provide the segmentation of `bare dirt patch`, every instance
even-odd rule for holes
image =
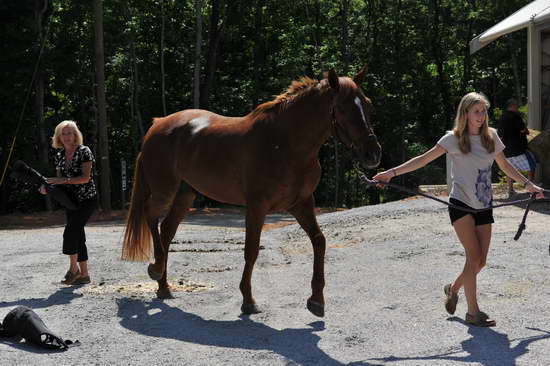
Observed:
[[[121,284],[102,284],[86,286],[82,288],[82,294],[114,294],[116,293],[129,295],[136,294],[134,295],[154,294],[158,288],[156,282],[146,281],[148,282],[141,282]],[[170,284],[171,292],[190,292],[203,291],[214,288],[214,286],[209,284],[199,283],[187,280],[178,280]]]

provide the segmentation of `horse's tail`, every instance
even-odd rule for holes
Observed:
[[[151,193],[150,189],[145,180],[143,169],[142,157],[140,152],[136,159],[133,186],[130,205],[124,235],[122,253],[122,259],[132,261],[146,261],[150,258],[151,250],[151,234],[150,229],[147,223],[145,208],[145,203],[148,197]]]

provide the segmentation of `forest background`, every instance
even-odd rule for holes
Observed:
[[[399,163],[430,148],[452,126],[457,103],[466,92],[475,91],[485,93],[492,104],[490,114],[493,125],[507,99],[514,97],[524,102],[526,93],[526,31],[521,31],[502,37],[471,57],[468,41],[527,4],[527,0],[135,0],[73,0],[1,0],[0,5],[0,65],[2,74],[0,93],[0,169],[8,171],[15,160],[22,159],[46,175],[53,175],[51,137],[54,128],[61,120],[76,120],[84,135],[84,143],[92,148],[97,162],[94,173],[100,189],[102,209],[124,208],[129,196],[134,160],[140,148],[140,141],[154,118],[188,108],[199,107],[230,116],[245,115],[258,105],[283,92],[293,80],[305,76],[320,79],[332,67],[341,75],[352,75],[366,63],[370,68],[362,88],[373,101],[377,114],[376,132],[383,148],[382,169]],[[354,207],[397,199],[400,194],[389,191],[368,190],[361,182],[351,154],[334,139],[329,139],[319,154],[324,174],[315,193],[317,206]],[[0,189],[0,214],[57,209],[53,204],[6,174]],[[445,183],[445,160],[440,159],[426,168],[399,178],[400,183],[410,186]],[[213,201],[201,199],[198,205],[218,205]]]

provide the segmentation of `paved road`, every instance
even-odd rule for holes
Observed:
[[[2,257],[0,264],[0,319],[17,304],[34,308],[50,328],[65,338],[81,341],[82,345],[61,353],[44,351],[14,340],[0,341],[0,365],[380,365],[550,365],[549,255],[550,209],[547,203],[538,205],[529,216],[526,231],[517,243],[512,239],[523,212],[519,206],[498,210],[488,265],[478,278],[481,307],[497,319],[497,328],[481,329],[464,325],[463,318],[466,309],[462,293],[456,316],[448,316],[444,311],[442,289],[461,269],[464,259],[442,205],[426,199],[414,199],[322,215],[318,218],[328,240],[326,264],[326,316],[318,319],[305,309],[312,267],[312,252],[305,234],[295,225],[280,226],[292,222],[288,216],[280,215],[269,217],[271,230],[263,232],[261,250],[253,278],[255,298],[263,309],[261,314],[246,316],[240,314],[241,297],[238,288],[242,268],[243,216],[236,214],[214,215],[195,215],[181,225],[173,244],[169,262],[169,279],[176,289],[176,299],[161,301],[154,298],[154,284],[146,276],[146,264],[120,261],[120,244],[123,227],[121,222],[94,224],[88,228],[92,285],[80,287],[64,287],[56,283],[66,270],[66,259],[60,253],[61,226],[30,230],[0,230]]]

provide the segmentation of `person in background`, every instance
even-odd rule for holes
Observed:
[[[505,146],[504,153],[507,160],[519,171],[528,171],[528,180],[533,180],[536,166],[536,161],[533,155],[527,148],[528,143],[527,138],[529,131],[526,126],[521,115],[518,110],[519,106],[515,99],[508,99],[506,108],[501,117],[498,124],[498,132]],[[507,176],[508,192],[509,198],[516,194],[513,185],[513,180]]]
[[[58,150],[54,160],[56,171],[56,177],[46,178],[47,183],[56,185],[61,184],[66,185],[74,194],[78,203],[77,209],[73,210],[66,209],[66,224],[63,235],[63,246],[62,253],[69,256],[69,266],[62,283],[69,285],[77,285],[86,284],[91,282],[88,269],[88,254],[86,244],[85,226],[97,206],[97,190],[92,175],[94,157],[89,147],[83,145],[83,137],[75,121],[63,121],[56,126],[51,145]],[[41,193],[46,194],[44,187],[40,188]]]
[[[388,182],[394,177],[419,169],[447,152],[452,162],[450,203],[459,207],[479,209],[489,208],[492,204],[491,168],[495,160],[500,168],[508,176],[524,185],[528,191],[537,193],[537,198],[544,198],[543,190],[521,175],[506,159],[503,153],[504,146],[495,130],[489,127],[487,110],[490,105],[485,95],[473,92],[465,95],[460,102],[456,115],[454,128],[441,138],[432,149],[396,167],[375,175],[373,181]],[[466,323],[476,326],[493,326],[497,323],[479,308],[477,297],[477,275],[486,264],[491,238],[493,215],[491,209],[475,213],[468,213],[450,205],[449,210],[450,220],[458,238],[464,248],[466,260],[462,271],[453,282],[444,286],[445,300],[445,308],[449,314],[454,314],[458,300],[458,292],[463,286],[467,304]]]

